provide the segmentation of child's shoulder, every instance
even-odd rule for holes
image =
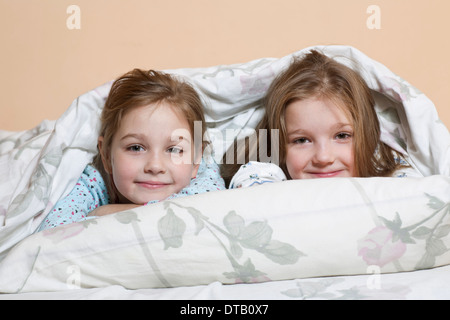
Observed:
[[[104,180],[101,174],[93,165],[89,164],[88,164],[83,171],[80,178],[88,182],[95,183],[93,184],[97,183],[104,184]]]
[[[96,199],[100,200],[101,204],[109,203],[109,196],[105,182],[100,172],[92,165],[88,164],[85,168],[78,181],[77,185],[83,185],[92,196]]]
[[[100,173],[93,165],[89,164],[84,168],[83,175],[90,177],[92,176],[93,177],[97,178],[99,177],[103,179]]]

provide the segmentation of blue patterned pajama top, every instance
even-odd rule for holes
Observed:
[[[63,225],[81,221],[88,219],[88,214],[96,208],[110,203],[110,198],[104,181],[100,173],[92,165],[87,165],[72,191],[66,196],[60,199],[55,205],[38,228],[36,232]],[[207,163],[204,159],[200,165],[196,178],[192,179],[190,185],[186,187],[179,192],[170,196],[166,199],[171,199],[185,196],[226,189],[224,181],[220,175],[219,167],[215,162]],[[159,202],[157,200],[151,201],[146,205]]]

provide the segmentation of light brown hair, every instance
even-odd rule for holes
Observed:
[[[357,177],[390,176],[399,166],[394,157],[396,152],[380,140],[380,124],[374,106],[374,101],[369,88],[364,80],[357,72],[317,51],[313,50],[302,57],[295,58],[287,69],[279,74],[274,80],[269,88],[264,101],[265,113],[263,118],[256,128],[257,135],[263,129],[267,129],[268,134],[266,147],[270,148],[270,131],[277,128],[279,136],[279,145],[278,150],[270,150],[272,158],[277,151],[280,166],[288,178],[290,178],[286,166],[286,152],[287,140],[285,120],[285,111],[288,105],[296,101],[312,98],[329,99],[341,108],[351,122],[354,132],[353,136],[356,173]],[[225,181],[229,181],[240,166],[236,164],[224,164],[220,170]],[[255,160],[255,152],[258,153],[257,147],[252,147],[247,144],[245,150],[232,150],[236,154],[245,152],[247,157]],[[236,149],[236,143],[232,147]]]
[[[146,71],[139,69],[135,69],[118,78],[113,83],[101,114],[101,124],[99,136],[103,137],[103,142],[98,149],[98,154],[94,157],[93,164],[103,177],[109,194],[111,203],[119,203],[119,194],[115,186],[109,168],[104,167],[110,165],[109,156],[112,143],[115,134],[120,127],[121,121],[126,114],[135,108],[163,102],[170,104],[176,112],[180,112],[187,120],[189,124],[192,137],[194,138],[194,158],[205,148],[208,142],[203,140],[206,129],[204,114],[204,106],[199,96],[193,87],[189,84],[169,74],[152,70]],[[202,137],[194,137],[194,121],[201,121]],[[102,153],[104,156],[102,160]]]

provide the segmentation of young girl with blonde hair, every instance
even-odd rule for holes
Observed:
[[[113,84],[102,111],[100,134],[98,140],[98,153],[95,157],[92,164],[87,166],[71,193],[59,200],[40,226],[38,231],[74,222],[85,220],[88,216],[100,216],[171,198],[224,189],[224,182],[220,176],[218,166],[212,161],[202,161],[202,153],[208,143],[204,139],[206,128],[202,101],[191,85],[172,76],[161,72],[135,69],[118,78]],[[194,122],[200,123],[202,137],[194,137]]]
[[[391,176],[405,163],[400,154],[380,140],[380,125],[374,106],[374,100],[368,87],[364,80],[357,72],[317,51],[313,51],[295,60],[273,82],[268,90],[264,103],[266,113],[256,129],[256,133],[267,132],[265,136],[258,136],[258,140],[267,139],[265,144],[272,159],[279,159],[278,163],[260,163],[260,151],[258,146],[251,146],[247,144],[245,148],[240,150],[228,150],[236,155],[234,159],[241,159],[244,152],[247,160],[256,160],[241,166],[235,162],[230,164],[224,162],[221,169],[222,175],[231,188],[278,180],[333,177],[360,177]],[[277,139],[277,148],[270,148],[272,139]],[[272,134],[277,133],[278,138]]]

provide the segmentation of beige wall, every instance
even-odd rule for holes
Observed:
[[[263,57],[281,57],[310,45],[327,44],[342,44],[354,46],[385,65],[417,87],[435,102],[441,119],[450,129],[450,100],[448,93],[450,86],[450,0],[203,0],[0,0],[0,27],[2,76],[0,82],[2,101],[0,108],[0,130],[22,130],[31,128],[45,119],[57,119],[77,96],[135,67],[160,69],[184,67],[197,67],[244,62]],[[371,4],[380,7],[380,29],[369,29],[366,22],[372,15],[366,11]],[[80,29],[69,29],[66,21],[73,22],[67,8],[74,3],[80,8]]]

